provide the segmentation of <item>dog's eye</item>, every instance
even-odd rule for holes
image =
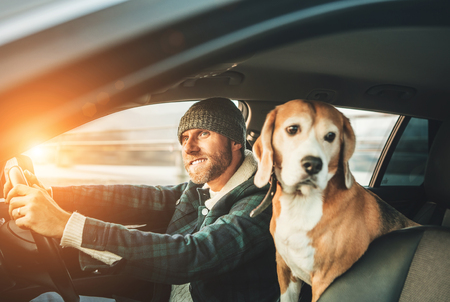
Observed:
[[[326,141],[331,143],[332,142],[333,142],[336,136],[336,134],[332,132],[330,132],[326,134],[324,138],[325,140]]]
[[[286,130],[288,134],[293,135],[298,133],[300,128],[298,125],[294,125],[287,127]]]

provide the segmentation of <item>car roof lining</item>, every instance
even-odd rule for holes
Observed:
[[[251,56],[230,70],[242,74],[243,80],[239,85],[231,85],[228,77],[212,76],[199,79],[189,86],[180,83],[161,93],[152,95],[153,101],[157,102],[180,99],[199,99],[219,95],[242,100],[263,100],[283,102],[295,98],[308,98],[312,91],[329,90],[337,94],[331,102],[337,106],[363,108],[377,111],[443,120],[447,118],[447,114],[440,110],[436,110],[434,106],[448,106],[442,101],[450,96],[447,72],[450,68],[450,63],[447,57],[450,52],[450,27],[422,27],[416,26],[361,30],[335,34],[304,40]],[[376,85],[388,85],[413,88],[418,93],[410,100],[397,100],[387,97],[373,97],[365,93]],[[414,105],[427,99],[431,110]],[[410,109],[404,104],[408,102],[412,105]]]

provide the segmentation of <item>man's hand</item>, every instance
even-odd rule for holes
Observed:
[[[23,172],[26,179],[29,185],[32,186],[36,184],[37,185],[48,192],[49,195],[52,195],[51,190],[50,188],[46,188],[37,178],[35,175],[27,170],[24,170]],[[7,178],[6,182],[3,189],[3,195],[6,199],[6,197],[11,189],[13,188],[13,186],[10,180]]]
[[[48,237],[61,238],[65,227],[71,215],[70,213],[63,210],[52,198],[49,193],[49,189],[46,189],[42,184],[32,173],[25,171],[24,173],[30,186],[22,185],[16,185],[14,188],[8,179],[4,187],[4,196],[7,196],[5,201],[9,206],[9,216],[16,221],[17,226],[26,229],[30,229],[40,234]]]

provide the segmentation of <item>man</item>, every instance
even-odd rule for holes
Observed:
[[[183,161],[192,181],[171,187],[118,185],[110,186],[78,186],[52,189],[53,198],[50,189],[45,189],[31,173],[25,173],[33,187],[5,185],[6,202],[10,204],[10,214],[18,226],[31,229],[45,236],[60,238],[62,247],[73,247],[81,250],[80,263],[83,269],[98,269],[116,266],[120,273],[128,274],[161,284],[153,301],[167,301],[171,286],[170,301],[186,301],[185,297],[194,301],[276,301],[280,293],[277,282],[273,240],[269,232],[270,209],[255,218],[250,218],[249,214],[260,202],[268,189],[258,189],[252,182],[257,165],[250,150],[245,151],[245,124],[242,114],[229,99],[213,98],[196,103],[182,116],[178,129],[178,137],[182,146]],[[131,230],[119,224],[107,223],[101,219],[108,219],[125,223],[145,223],[154,229],[164,227],[164,234]],[[39,301],[49,301],[42,295]]]

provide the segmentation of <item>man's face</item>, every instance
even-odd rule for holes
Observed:
[[[231,141],[224,136],[212,131],[200,129],[192,129],[184,132],[181,137],[182,147],[183,152],[182,152],[185,168],[193,182],[199,184],[207,183],[214,180],[224,173],[226,169],[230,166],[232,160]]]

